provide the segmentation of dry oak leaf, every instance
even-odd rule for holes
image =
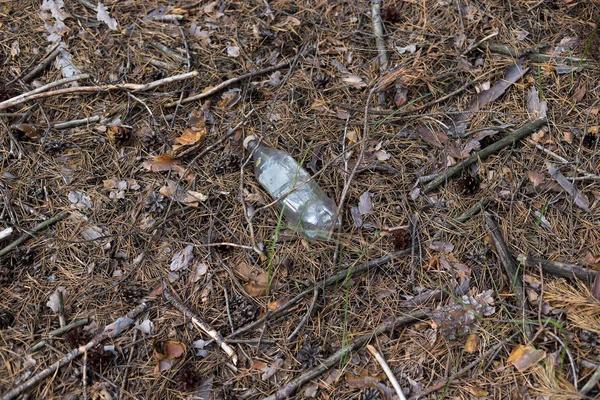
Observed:
[[[157,361],[157,365],[155,367],[154,372],[162,372],[170,369],[183,361],[186,350],[185,344],[174,340],[168,340],[164,341],[158,341],[153,344],[154,352],[153,352],[155,360]]]
[[[520,344],[512,351],[507,361],[507,364],[512,365],[520,372],[522,372],[526,370],[546,357],[546,353],[542,350],[538,350],[531,346],[527,346]]]
[[[198,207],[200,201],[206,201],[209,197],[199,192],[184,189],[175,182],[171,180],[168,180],[166,185],[160,188],[159,193],[167,197],[173,198],[175,200],[181,203],[189,206]]]

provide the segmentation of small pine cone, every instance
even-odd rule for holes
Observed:
[[[476,177],[471,175],[467,175],[457,180],[457,188],[461,194],[470,195],[476,193],[479,188],[479,179]]]
[[[402,15],[399,7],[395,5],[391,4],[387,4],[382,8],[381,13],[381,19],[384,21],[392,23],[397,23],[401,21],[401,15]]]
[[[125,282],[119,286],[120,290],[119,289],[119,294],[123,301],[127,303],[131,303],[136,302],[143,297],[144,297],[145,293],[143,289],[138,285],[134,283]]]
[[[378,390],[374,388],[365,388],[361,393],[359,397],[360,400],[378,400],[381,398],[380,395],[379,390]]]
[[[177,383],[177,387],[179,391],[185,392],[189,392],[195,389],[198,385],[200,381],[200,377],[195,371],[190,368],[186,368],[181,370],[175,375],[174,379]]]
[[[231,297],[230,303],[230,307],[232,314],[232,318],[236,327],[245,325],[249,322],[254,320],[256,316],[257,311],[256,306],[252,303],[248,302],[246,298],[237,294]]]
[[[586,148],[590,149],[594,149],[596,145],[597,140],[597,136],[592,134],[588,134],[586,135],[585,135],[582,141],[582,145]]]
[[[318,89],[323,89],[327,87],[329,85],[330,79],[328,75],[323,73],[317,73],[313,78],[313,83],[315,88]]]
[[[0,264],[0,287],[3,287],[8,286],[12,283],[14,275],[14,273],[13,268],[9,265],[8,265],[4,263]]]
[[[230,153],[226,155],[217,162],[213,170],[216,175],[220,175],[237,171],[241,164],[241,158],[239,155]]]
[[[392,232],[392,242],[395,251],[403,250],[411,246],[412,242],[411,237],[409,230],[405,229],[399,229]]]
[[[0,330],[5,329],[11,326],[14,321],[14,315],[12,314],[8,311],[3,310],[1,311],[0,312]]]
[[[29,246],[24,248],[17,248],[13,254],[13,257],[16,262],[16,266],[26,266],[30,265],[34,262],[35,258],[35,252]]]
[[[107,133],[110,138],[117,144],[121,145],[126,143],[130,141],[132,136],[132,128],[127,126],[119,125],[109,126],[107,129]]]
[[[73,349],[74,349],[89,342],[92,337],[91,333],[85,330],[81,327],[78,327],[66,333],[65,338],[66,340]]]

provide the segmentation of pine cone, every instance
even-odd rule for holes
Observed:
[[[112,357],[110,353],[105,352],[102,344],[99,343],[87,351],[87,366],[92,369],[99,369],[106,365],[111,361]],[[65,338],[70,345],[72,349],[74,349],[86,344],[93,339],[93,334],[90,332],[85,330],[81,327],[78,327],[67,333]]]
[[[231,153],[226,155],[218,161],[215,165],[213,170],[216,175],[220,175],[237,171],[241,164],[241,157],[236,154]]]
[[[242,296],[235,294],[230,301],[230,309],[232,314],[232,318],[235,326],[239,327],[247,324],[255,319],[257,311],[256,306],[252,303],[248,302],[246,298]]]
[[[200,377],[195,371],[190,368],[186,368],[181,370],[176,374],[174,379],[177,383],[177,389],[183,392],[188,392],[194,390],[198,385],[200,381]]]
[[[403,250],[411,246],[412,242],[410,232],[406,229],[399,229],[392,232],[392,241],[395,251]]]
[[[114,144],[122,145],[130,141],[132,134],[132,128],[127,126],[121,125],[116,125],[114,126],[109,126],[107,129],[107,133],[110,138],[116,143]]]
[[[360,400],[378,400],[381,398],[380,395],[379,390],[374,388],[365,388],[361,393],[359,397]]]
[[[328,75],[323,73],[317,73],[313,78],[313,83],[315,88],[318,89],[323,89],[327,87],[329,85],[330,79]]]
[[[299,362],[300,360],[302,367],[306,369],[311,368],[318,364],[318,360],[322,358],[322,347],[318,346],[314,346],[305,340],[296,357]]]
[[[120,296],[124,302],[128,303],[132,303],[136,302],[140,299],[145,296],[145,291],[138,285],[134,283],[126,282],[119,286],[119,292]]]
[[[594,149],[596,145],[597,140],[597,136],[592,134],[588,134],[586,135],[585,135],[582,141],[582,145],[587,148],[590,149]]]
[[[11,326],[14,321],[14,315],[9,312],[10,311],[3,310],[1,311],[0,312],[0,330],[5,329]]]
[[[9,264],[5,261],[0,264],[0,287],[3,287],[8,286],[12,283],[14,275],[14,272],[12,266],[8,265]]]
[[[395,5],[391,4],[385,4],[381,11],[381,17],[383,21],[393,23],[397,23],[401,21],[401,12],[399,7]]]
[[[457,180],[457,187],[460,193],[467,195],[471,195],[478,191],[480,182],[478,178],[471,175],[467,175]]]

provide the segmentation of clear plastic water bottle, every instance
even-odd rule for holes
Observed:
[[[305,170],[287,153],[258,144],[256,138],[249,136],[244,143],[248,151],[253,151],[254,167],[255,176],[262,187],[275,199],[280,200],[277,204],[291,226],[310,239],[328,239],[331,226],[339,227],[340,219],[334,220],[337,210],[336,204],[332,201],[311,177],[309,173]]]

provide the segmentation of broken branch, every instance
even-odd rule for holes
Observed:
[[[509,135],[490,145],[453,166],[438,175],[438,176],[423,188],[423,193],[427,194],[448,181],[451,178],[459,174],[461,171],[474,164],[479,160],[489,156],[508,146],[513,144],[524,138],[546,124],[547,121],[544,117],[543,119],[539,119],[526,124]]]

